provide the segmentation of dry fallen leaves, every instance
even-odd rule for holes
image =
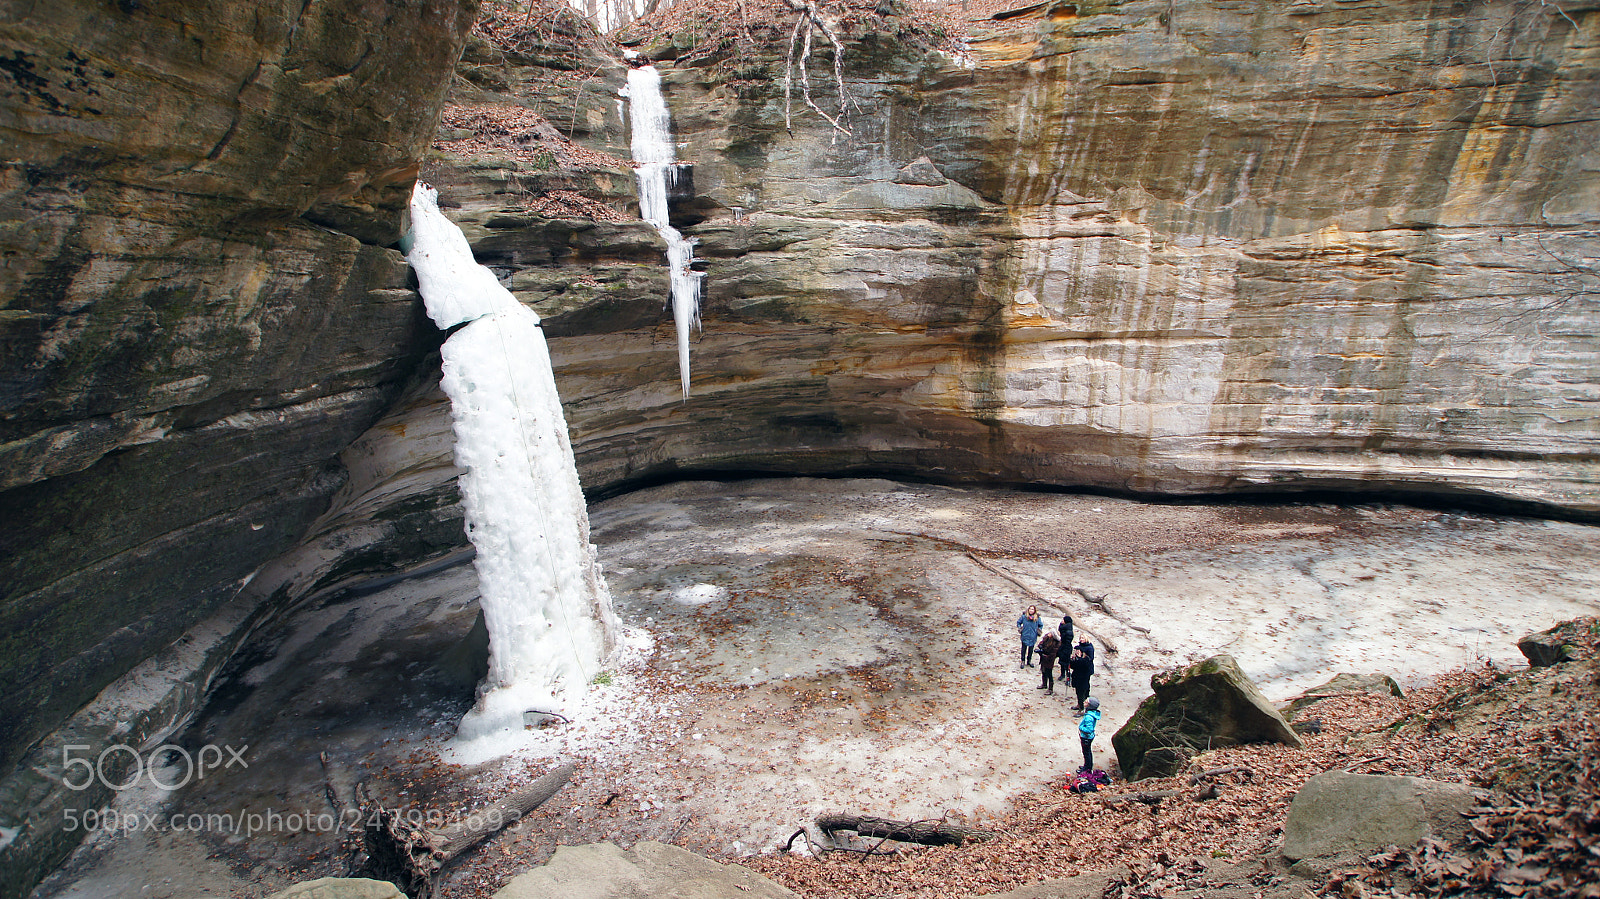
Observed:
[[[632,163],[607,154],[585,148],[567,139],[540,115],[522,106],[503,104],[448,105],[441,114],[441,133],[450,137],[435,142],[435,149],[462,157],[500,156],[534,172],[561,170],[569,172],[612,171],[631,168]],[[529,212],[551,218],[585,218],[615,223],[628,220],[622,213],[600,201],[571,189],[540,189],[530,194],[524,205]]]
[[[1592,635],[1584,674],[1552,689],[1559,701],[1539,704],[1537,690],[1525,700],[1508,691],[1509,673],[1486,667],[1453,672],[1406,698],[1345,693],[1315,706],[1324,725],[1301,752],[1281,746],[1245,746],[1213,751],[1196,760],[1197,767],[1248,769],[1220,776],[1220,798],[1196,801],[1186,776],[1118,785],[1097,796],[1051,793],[1026,797],[992,828],[1002,833],[992,842],[949,848],[904,848],[893,857],[760,857],[741,861],[806,897],[828,899],[863,896],[944,899],[1008,890],[1027,883],[1097,870],[1127,871],[1111,880],[1106,899],[1144,899],[1163,895],[1193,870],[1194,858],[1244,858],[1264,853],[1277,841],[1289,803],[1304,781],[1322,771],[1351,767],[1359,773],[1401,774],[1467,782],[1509,792],[1513,806],[1481,810],[1469,845],[1454,848],[1433,841],[1376,855],[1360,870],[1336,872],[1324,885],[1321,896],[1361,897],[1374,895],[1555,897],[1600,897],[1600,801],[1596,794],[1600,729],[1592,713],[1600,696]],[[1113,795],[1168,790],[1180,795],[1152,803],[1104,801]]]
[[[607,802],[607,796],[627,795],[638,774],[583,764],[566,801],[534,813],[520,832],[503,838],[509,852],[482,851],[451,876],[450,896],[489,897],[513,875],[547,858],[556,843],[658,839],[757,870],[806,897],[967,897],[1091,871],[1113,872],[1106,899],[1149,899],[1195,888],[1196,859],[1249,861],[1272,850],[1294,792],[1310,777],[1332,768],[1467,781],[1508,797],[1482,811],[1465,846],[1432,843],[1376,854],[1363,865],[1336,872],[1317,886],[1316,897],[1573,896],[1598,899],[1600,839],[1597,829],[1595,708],[1600,686],[1592,654],[1557,671],[1511,673],[1482,666],[1449,674],[1403,699],[1357,693],[1334,694],[1313,707],[1323,726],[1302,751],[1276,745],[1242,746],[1208,752],[1194,762],[1218,787],[1218,797],[1202,801],[1187,772],[1180,777],[1114,785],[1101,794],[1068,794],[1057,786],[1020,799],[1005,813],[975,815],[966,821],[1000,833],[992,842],[936,849],[889,843],[894,854],[855,854],[734,856],[713,825],[692,816],[644,817],[631,802]],[[675,745],[698,725],[668,718],[640,733],[650,758],[673,759]],[[828,696],[796,694],[780,712],[798,728],[816,725],[814,709],[828,707]],[[663,698],[684,690],[668,670],[649,670],[645,678]],[[1105,801],[1118,795],[1175,791],[1153,803]]]

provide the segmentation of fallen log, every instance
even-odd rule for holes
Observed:
[[[1108,795],[1103,795],[1099,797],[1104,803],[1113,804],[1129,801],[1138,801],[1150,805],[1159,804],[1162,800],[1182,795],[1183,791],[1177,790],[1160,790]]]
[[[1254,773],[1249,767],[1240,765],[1232,765],[1201,771],[1191,775],[1190,780],[1191,785],[1199,785],[1206,780],[1215,778],[1225,774],[1241,774],[1246,780],[1253,779]]]
[[[981,567],[1007,580],[1019,588],[1037,604],[1050,606],[1066,615],[1069,610],[1023,582],[1020,578],[1002,566],[989,562],[970,552],[965,555],[969,560]],[[1080,620],[1076,621],[1076,630],[1089,634],[1097,640],[1108,654],[1116,654],[1120,651],[1113,641],[1092,630],[1082,622],[1080,614]],[[1087,592],[1075,587],[1061,588],[1072,592],[1089,602],[1089,596]],[[1103,604],[1097,607],[1106,612]]]
[[[947,823],[940,818],[910,822],[873,817],[841,814],[827,814],[816,818],[816,825],[823,833],[830,836],[837,831],[852,831],[863,837],[872,837],[931,846],[960,845],[968,841],[985,841],[997,836],[993,832]]]
[[[362,796],[367,861],[361,873],[365,876],[391,882],[413,899],[433,899],[437,875],[455,859],[489,837],[523,817],[552,797],[570,780],[576,765],[569,762],[540,777],[522,789],[506,796],[490,806],[467,813],[455,823],[436,830],[428,828],[405,810],[384,807]]]

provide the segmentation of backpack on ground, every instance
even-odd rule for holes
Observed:
[[[1080,772],[1069,775],[1063,785],[1064,790],[1075,793],[1083,793],[1098,792],[1100,787],[1110,783],[1110,778],[1104,771],[1097,769],[1086,773]]]

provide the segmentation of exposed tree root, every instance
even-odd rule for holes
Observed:
[[[792,132],[791,103],[794,71],[798,70],[801,84],[801,95],[805,104],[831,125],[835,141],[841,133],[847,136],[852,133],[845,123],[851,101],[843,76],[844,47],[835,30],[824,18],[811,0],[785,0],[790,8],[800,13],[790,34],[784,81],[785,127]],[[834,50],[833,63],[835,84],[839,98],[839,111],[837,116],[830,116],[814,101],[808,70],[814,32],[819,33],[829,41]]]
[[[451,862],[500,830],[520,819],[556,794],[569,781],[577,764],[568,762],[488,807],[470,812],[453,824],[438,830],[427,829],[400,809],[386,808],[371,800],[363,785],[358,786],[365,825],[365,846],[368,858],[362,874],[393,883],[413,899],[431,899],[435,894],[437,877]]]

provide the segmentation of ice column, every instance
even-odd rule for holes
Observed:
[[[670,133],[669,116],[660,88],[660,75],[653,66],[646,66],[630,70],[628,81],[632,156],[635,161],[642,217],[657,229],[667,243],[671,301],[674,314],[682,393],[686,399],[690,393],[689,332],[699,326],[699,308],[703,275],[692,270],[694,240],[686,239],[669,224],[667,195],[678,171]]]
[[[490,636],[489,673],[479,689],[477,704],[460,723],[458,734],[463,741],[523,731],[525,711],[536,710],[571,715],[613,645],[618,624],[589,534],[587,512],[538,314],[519,303],[488,269],[476,263],[463,233],[439,211],[434,190],[419,182],[410,203],[412,225],[406,241],[407,258],[416,273],[428,313],[441,330],[461,325],[443,345],[443,388],[450,399],[468,536],[475,547],[483,611]]]
[[[645,13],[650,6],[649,0],[569,0],[569,4],[572,8],[585,15],[594,23],[601,32],[608,33],[637,19]],[[672,4],[666,0],[657,4],[656,8],[663,9]]]

